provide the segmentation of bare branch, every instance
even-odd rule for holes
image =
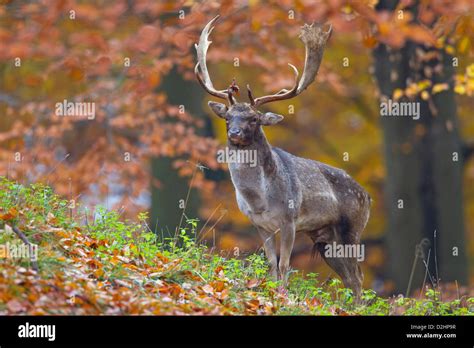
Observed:
[[[30,254],[33,254],[33,245],[28,239],[24,233],[19,230],[16,226],[12,226],[12,230],[13,230],[15,234],[17,234],[22,241],[28,246],[30,250]],[[39,269],[37,261],[34,259],[31,260],[33,269],[37,272],[39,272]]]

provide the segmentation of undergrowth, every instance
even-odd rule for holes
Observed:
[[[461,298],[448,302],[441,301],[439,293],[432,289],[427,289],[424,300],[400,297],[381,298],[372,289],[364,290],[360,303],[356,304],[351,290],[343,287],[339,279],[320,280],[318,274],[312,273],[303,276],[300,272],[292,271],[287,293],[280,291],[281,283],[269,279],[267,263],[262,252],[241,259],[222,256],[222,253],[211,252],[199,239],[199,220],[187,220],[174,237],[162,239],[147,226],[147,213],[140,213],[134,221],[124,221],[118,212],[100,207],[91,212],[79,205],[72,216],[69,202],[55,195],[49,187],[39,184],[24,186],[3,178],[0,182],[0,290],[0,314],[143,314],[176,315],[194,314],[229,315],[472,315],[474,310],[474,298]],[[37,271],[31,258],[12,257],[10,251],[25,248],[25,242],[20,239],[19,232],[30,242],[38,246]]]

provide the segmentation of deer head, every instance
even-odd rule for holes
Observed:
[[[227,101],[229,105],[210,101],[208,104],[216,115],[226,120],[228,140],[233,144],[243,146],[251,144],[260,126],[274,125],[282,120],[283,116],[269,112],[263,113],[256,108],[264,104],[280,100],[290,99],[297,96],[313,82],[321,64],[324,48],[331,32],[331,26],[327,31],[323,31],[323,25],[318,24],[304,25],[301,31],[300,38],[305,46],[306,52],[304,70],[300,79],[298,69],[294,65],[288,64],[293,70],[295,77],[295,83],[291,89],[283,89],[275,94],[254,98],[249,85],[247,85],[247,92],[250,103],[237,102],[234,95],[238,88],[234,81],[227,89],[221,90],[215,89],[209,75],[206,62],[206,55],[210,44],[209,37],[219,16],[215,16],[204,28],[200,36],[199,43],[195,45],[198,61],[195,67],[195,74],[200,84],[209,94]]]

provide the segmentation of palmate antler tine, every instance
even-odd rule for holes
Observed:
[[[298,95],[310,85],[314,81],[320,66],[322,59],[325,45],[330,35],[332,27],[330,27],[326,32],[322,30],[323,25],[317,24],[305,24],[302,28],[300,38],[305,45],[306,52],[305,57],[305,64],[303,73],[301,78],[298,82],[298,71],[293,65],[289,64],[294,70],[296,77],[296,82],[294,87],[290,90],[282,90],[276,94],[265,96],[255,99],[251,96],[251,92],[249,90],[249,99],[251,99],[251,104],[256,106],[275,101],[289,99]]]
[[[293,69],[295,77],[295,81],[294,85],[292,89],[287,91],[282,90],[276,94],[260,97],[254,100],[254,105],[257,106],[273,101],[280,100],[288,99],[292,98],[297,95],[296,93],[298,86],[298,79],[299,73],[296,67],[289,63],[287,64]]]
[[[199,40],[199,44],[195,44],[197,55],[197,59],[198,61],[195,67],[195,74],[199,82],[204,89],[210,94],[214,96],[219,98],[228,100],[232,104],[234,100],[233,96],[228,94],[227,90],[216,90],[214,87],[209,75],[206,62],[207,51],[212,41],[209,41],[209,37],[211,33],[214,28],[213,25],[219,17],[219,14],[210,21],[207,24],[202,31]],[[201,73],[200,75],[199,70]]]
[[[297,93],[298,95],[309,86],[314,80],[318,72],[322,59],[325,46],[333,28],[330,24],[328,31],[323,31],[323,25],[314,23],[310,25],[306,24],[302,27],[300,38],[305,45],[306,50],[305,55],[305,62],[303,74],[298,86]]]

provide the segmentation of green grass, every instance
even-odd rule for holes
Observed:
[[[440,301],[440,294],[428,288],[424,299],[379,297],[371,288],[363,291],[361,303],[356,304],[351,290],[343,287],[337,278],[321,281],[318,274],[312,273],[303,276],[300,272],[292,271],[287,295],[279,292],[280,283],[268,278],[268,265],[262,253],[253,254],[241,259],[221,256],[212,252],[202,243],[198,243],[200,222],[195,219],[187,221],[175,238],[161,240],[148,226],[146,213],[139,214],[135,221],[123,221],[117,212],[98,207],[92,214],[79,204],[75,209],[75,217],[71,216],[68,202],[54,194],[49,187],[39,184],[28,186],[19,185],[4,178],[0,180],[0,245],[19,245],[23,243],[11,229],[16,226],[32,242],[39,246],[39,273],[31,270],[32,263],[27,259],[0,258],[0,314],[165,314],[284,315],[472,315],[474,310],[474,298],[462,298],[448,302]]]

